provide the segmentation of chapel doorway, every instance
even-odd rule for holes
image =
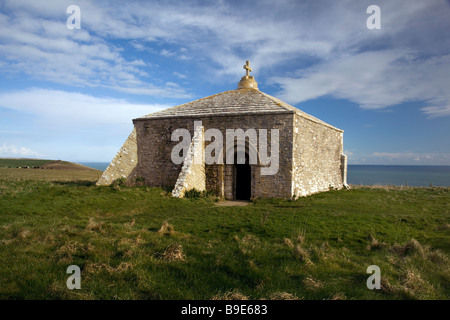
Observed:
[[[234,170],[235,200],[250,200],[251,196],[251,167],[249,163],[249,157],[247,153],[245,155],[245,164],[238,164],[235,162],[234,166]]]

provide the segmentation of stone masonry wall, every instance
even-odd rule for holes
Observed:
[[[304,118],[296,114],[294,117],[294,134],[293,177],[292,194],[296,196],[305,196],[314,193],[324,191],[328,191],[330,187],[340,189],[343,187],[343,171],[341,166],[343,149],[343,131],[314,122]]]
[[[138,119],[134,120],[137,135],[138,155],[138,174],[145,178],[146,185],[174,187],[181,170],[181,165],[174,165],[171,160],[171,150],[180,142],[171,140],[171,135],[174,130],[180,128],[185,128],[193,134],[194,121],[201,121],[205,131],[211,128],[218,129],[223,133],[224,146],[226,141],[226,129],[241,129],[245,131],[250,128],[257,129],[268,129],[268,152],[270,156],[270,129],[279,129],[280,144],[279,149],[279,170],[276,175],[260,176],[260,165],[252,166],[252,198],[265,197],[290,197],[292,190],[292,156],[293,141],[292,137],[293,127],[293,113],[283,113],[279,114],[255,115],[236,115],[201,117],[193,117],[152,119]],[[227,170],[224,170],[225,165],[206,165],[206,188],[220,193],[224,196],[232,194],[232,184],[225,176]],[[226,152],[223,153],[225,163]],[[205,147],[211,142],[206,141]]]
[[[174,187],[182,167],[182,164],[174,164],[171,160],[171,150],[179,143],[171,141],[171,136],[173,131],[179,128],[187,128],[191,133],[191,138],[193,133],[193,121],[187,121],[183,119],[160,119],[156,120],[134,121],[137,135],[138,155],[138,166],[137,170],[139,175],[145,178],[146,185],[157,187]]]
[[[206,176],[206,190],[214,192],[219,197],[223,198],[225,197],[224,192],[224,165],[217,164],[213,164],[211,165],[207,165],[205,166]]]

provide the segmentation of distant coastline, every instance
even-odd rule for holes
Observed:
[[[348,183],[355,185],[391,185],[400,186],[404,185],[421,187],[438,186],[450,186],[450,166],[438,165],[434,166],[424,165],[372,165],[348,164]],[[80,162],[78,163],[98,170],[104,171],[110,162]]]

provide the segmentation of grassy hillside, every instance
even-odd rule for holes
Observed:
[[[0,179],[15,180],[13,179],[26,180],[36,180],[59,181],[74,181],[78,180],[87,181],[97,181],[102,173],[101,171],[78,164],[66,161],[56,160],[30,159],[18,159],[0,158]]]
[[[299,298],[306,299],[448,299],[450,295],[450,275],[448,256],[450,252],[450,188],[369,189],[365,188],[327,192],[294,201],[282,200],[260,200],[244,207],[216,207],[213,199],[175,199],[162,189],[142,187],[95,187],[92,182],[62,182],[0,179],[0,299],[215,299],[230,298],[275,299]],[[381,268],[382,289],[373,291],[366,288],[367,267],[374,264]],[[66,268],[74,263],[82,269],[81,290],[68,290]]]

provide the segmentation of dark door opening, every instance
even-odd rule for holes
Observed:
[[[235,175],[236,173],[236,200],[250,200],[251,196],[251,168],[247,160],[245,164],[235,164],[236,168]]]

